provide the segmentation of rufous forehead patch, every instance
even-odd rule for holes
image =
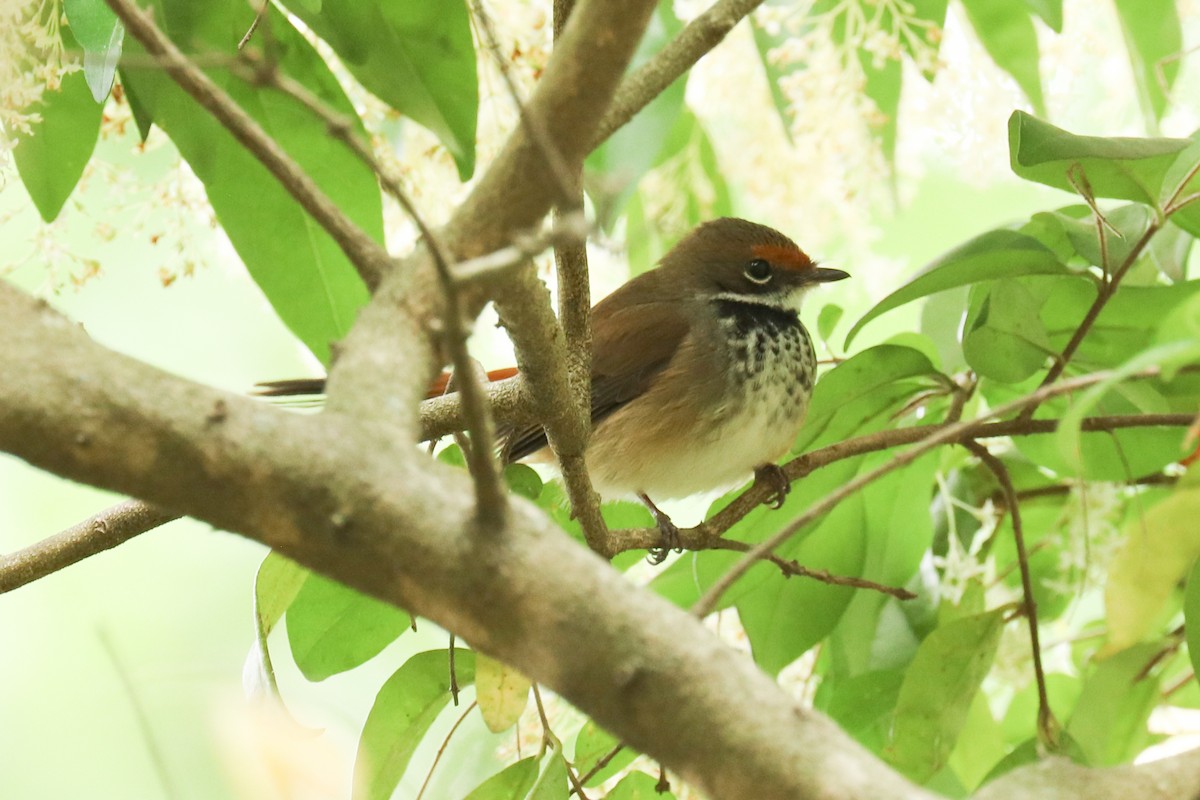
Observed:
[[[760,244],[752,246],[751,250],[754,256],[766,260],[774,266],[781,268],[792,269],[800,271],[807,271],[813,269],[814,265],[811,259],[797,247],[792,246]]]

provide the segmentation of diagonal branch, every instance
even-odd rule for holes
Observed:
[[[150,13],[137,8],[131,0],[106,0],[128,30],[159,63],[164,70],[200,105],[208,111],[279,180],[281,184],[337,243],[368,286],[374,289],[393,262],[385,248],[354,223],[277,143],[223,90],[181,52],[153,22]]]
[[[177,515],[137,500],[127,500],[101,512],[45,540],[0,558],[0,594],[13,590],[77,563],[87,558],[122,544],[139,535],[178,518]]]

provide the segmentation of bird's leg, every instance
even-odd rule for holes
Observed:
[[[661,511],[645,493],[639,492],[638,497],[647,507],[654,518],[662,537],[660,546],[649,549],[647,560],[652,564],[657,565],[662,563],[673,548],[676,552],[683,552],[680,543],[680,532],[678,528],[671,520],[668,515]]]
[[[763,503],[768,504],[774,509],[781,508],[791,488],[791,484],[783,468],[776,464],[770,462],[755,469],[755,485],[762,484],[772,490]]]

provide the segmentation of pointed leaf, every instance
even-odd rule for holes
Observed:
[[[254,600],[256,637],[243,669],[243,687],[249,697],[265,694],[279,695],[267,642],[268,637],[296,596],[309,574],[307,570],[273,551],[263,561],[256,575]]]
[[[416,749],[432,724],[451,699],[447,650],[425,651],[413,656],[384,683],[377,695],[365,723],[355,762],[353,800],[388,800],[401,780]],[[468,686],[474,679],[474,652],[456,649],[455,659],[458,686]]]
[[[330,342],[343,338],[368,296],[363,283],[337,244],[291,197],[265,167],[159,69],[128,66],[122,75],[149,117],[169,135],[202,183],[220,222],[250,272],[284,322],[319,359],[328,364]],[[377,178],[348,148],[330,138],[326,125],[300,104],[270,89],[250,86],[216,66],[206,71],[282,146],[349,217],[382,244],[382,205]],[[182,45],[208,53],[232,53],[255,17],[254,9],[240,0],[209,0],[200,15],[191,0],[156,0],[155,16]],[[281,12],[270,5],[267,18],[278,68],[305,86],[334,111],[353,121],[359,133],[364,134],[352,105],[324,61]]]
[[[101,120],[102,108],[92,97],[81,72],[64,76],[59,91],[45,91],[39,111],[43,120],[32,124],[32,133],[22,136],[14,150],[14,159],[21,179],[43,220],[50,222],[56,218],[81,177],[96,145]]]
[[[470,793],[464,800],[524,800],[538,777],[538,756],[530,756],[509,765],[500,772],[490,777]]]
[[[1159,701],[1159,682],[1153,672],[1145,673],[1146,664],[1161,651],[1159,642],[1135,646],[1099,663],[1086,679],[1077,704],[1066,726],[1066,731],[1083,751],[1090,766],[1099,767],[1126,763],[1151,742],[1151,736],[1145,725],[1150,713]]]
[[[1069,274],[1067,267],[1061,263],[1052,251],[1036,239],[1023,233],[1002,229],[987,232],[958,247],[932,263],[906,284],[886,297],[860,318],[847,335],[845,346],[848,348],[855,336],[867,323],[886,312],[925,296],[961,286],[1000,278],[1039,274]]]
[[[577,771],[581,777],[591,772],[620,742],[589,719],[576,737],[573,759]],[[585,786],[596,786],[604,782],[624,769],[639,755],[629,747],[623,747],[615,756],[585,782]]]
[[[527,704],[531,685],[531,681],[515,669],[480,653],[476,657],[476,696],[484,722],[493,733],[500,733],[514,726],[520,718]]]
[[[1184,50],[1180,19],[1175,0],[1113,0],[1121,23],[1141,101],[1149,119],[1155,122],[1163,117],[1168,103],[1168,94],[1177,76]]]
[[[979,39],[995,63],[1012,77],[1029,100],[1036,113],[1045,116],[1045,111],[1039,68],[1039,56],[1037,36],[1029,14],[1029,9],[1012,2],[997,2],[993,0],[963,0],[963,5]]]
[[[1127,526],[1123,542],[1110,564],[1105,590],[1105,602],[1108,624],[1108,642],[1104,652],[1110,653],[1122,650],[1159,633],[1168,602],[1182,579],[1189,574],[1200,555],[1200,527],[1195,523],[1200,517],[1200,487],[1194,480],[1177,488],[1170,496],[1146,510],[1141,518],[1134,520]],[[1195,591],[1189,584],[1189,594]]]
[[[404,611],[317,574],[310,572],[287,611],[286,626],[294,660],[309,681],[319,681],[358,666],[375,656],[410,627],[412,619]]]
[[[324,4],[316,11],[311,0],[285,0],[284,5],[336,51],[347,68],[362,85],[396,110],[433,132],[454,157],[461,180],[469,179],[474,170],[478,94],[475,52],[466,4],[460,0],[440,0],[425,2],[387,2],[383,0],[361,0]]]
[[[923,642],[906,674],[897,702],[890,743],[884,750],[884,757],[904,774],[915,781],[924,782],[944,766],[966,721],[970,704],[992,664],[1004,624],[1002,609],[983,614],[961,618],[935,629]]]
[[[1063,5],[1062,0],[1025,0],[1026,5],[1033,11],[1056,33],[1061,33],[1063,25]]]
[[[539,779],[530,793],[528,800],[570,800],[570,787],[566,768],[566,764],[559,751],[555,750]]]

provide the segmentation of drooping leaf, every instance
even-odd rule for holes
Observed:
[[[472,791],[464,800],[524,800],[538,778],[538,756],[529,756],[505,767],[502,771],[491,776]]]
[[[1025,0],[1026,5],[1033,11],[1056,33],[1061,33],[1063,25],[1063,15],[1062,0]]]
[[[1162,647],[1157,642],[1132,647],[1099,663],[1086,678],[1077,704],[1066,726],[1066,731],[1084,752],[1089,765],[1097,767],[1126,763],[1150,742],[1150,734],[1146,728],[1146,720],[1159,699],[1159,681],[1153,672],[1143,673],[1147,664]]]
[[[293,601],[309,574],[307,570],[275,552],[270,552],[260,566],[255,581],[255,611],[256,637],[243,669],[243,687],[249,697],[266,693],[277,694],[277,686],[267,643],[269,635]]]
[[[65,75],[58,91],[45,91],[38,112],[43,120],[32,124],[32,133],[22,136],[14,150],[14,160],[23,183],[44,221],[49,222],[56,218],[81,177],[96,145],[103,108],[92,98],[81,72]]]
[[[202,183],[220,222],[250,272],[284,322],[319,359],[328,364],[330,342],[342,338],[368,296],[364,284],[336,243],[287,193],[265,167],[159,69],[128,66],[122,75],[148,116],[169,135]],[[379,242],[383,242],[381,197],[376,177],[348,148],[329,137],[327,126],[297,102],[267,88],[250,86],[215,66],[207,71],[266,130],[348,217]],[[187,0],[155,0],[154,16],[188,52],[232,54],[255,17],[255,10],[241,0],[210,0],[200,8]],[[281,12],[270,6],[263,24],[271,27],[272,51],[279,69],[308,88],[334,111],[354,121],[357,132],[364,133],[353,107],[324,61]],[[141,53],[135,42],[129,47]]]
[[[827,674],[820,683],[814,702],[815,707],[831,717],[844,731],[877,755],[886,744],[892,716],[904,678],[904,669],[890,669],[866,672],[848,677],[839,677],[848,671],[840,669],[837,674]]]
[[[1050,249],[1033,237],[1014,231],[1001,229],[987,232],[960,246],[933,262],[906,284],[883,299],[858,320],[847,335],[845,346],[848,347],[856,335],[867,323],[888,311],[931,294],[983,281],[1037,274],[1065,274],[1070,273]]]
[[[1186,139],[1115,137],[1111,138],[1076,135],[1017,110],[1009,119],[1010,164],[1019,177],[1075,193],[1072,178],[1078,183],[1083,178],[1094,197],[1128,200],[1154,206],[1159,197],[1165,174],[1177,157],[1191,142]]]
[[[1200,675],[1200,560],[1197,561],[1189,573],[1185,589],[1184,616],[1188,655],[1194,670]]]
[[[1141,103],[1153,130],[1167,108],[1168,95],[1178,73],[1184,48],[1179,14],[1175,0],[1113,0],[1125,38]]]
[[[480,653],[476,657],[476,696],[484,722],[493,733],[499,733],[508,729],[517,723],[527,704],[531,685],[531,681],[515,669]]]
[[[1039,54],[1037,37],[1030,15],[1030,9],[1011,2],[996,2],[992,0],[963,0],[963,6],[979,39],[995,63],[1012,77],[1029,100],[1037,114],[1046,116],[1040,75],[1038,70]]]
[[[83,71],[86,81],[95,102],[102,104],[111,89],[117,66],[121,54],[125,31],[124,26],[103,0],[64,0],[63,10],[67,18],[69,28],[84,52]]]
[[[582,728],[576,738],[573,762],[581,777],[592,772],[603,758],[607,757],[620,742],[589,719]],[[637,756],[636,752],[625,746],[609,761],[585,782],[585,786],[596,786],[606,781],[629,765]]]
[[[603,225],[610,227],[633,194],[645,173],[678,150],[683,142],[672,140],[684,109],[685,78],[680,78],[665,89],[627,124],[618,130],[587,157],[585,164],[587,185]],[[647,29],[630,65],[630,69],[635,69],[645,63],[674,38],[682,27],[670,3],[660,3],[651,17]]]
[[[819,338],[828,341],[837,325],[843,316],[844,310],[842,307],[835,304],[825,304],[819,313],[817,323],[817,330]]]
[[[1128,525],[1121,546],[1111,561],[1105,588],[1105,602],[1108,624],[1108,642],[1104,652],[1110,653],[1122,650],[1146,639],[1161,623],[1169,599],[1200,557],[1200,527],[1195,523],[1200,517],[1200,487],[1194,480],[1176,488],[1171,495],[1144,511],[1143,515]]]
[[[286,626],[294,660],[306,678],[312,681],[319,681],[358,666],[375,656],[411,626],[411,618],[404,611],[317,574],[310,572],[288,609]]]
[[[923,642],[905,676],[897,701],[890,742],[884,750],[885,759],[912,780],[923,782],[944,766],[966,721],[969,707],[992,663],[1004,624],[1002,609],[958,619],[934,630]]]
[[[462,0],[437,0],[430,2],[382,2],[378,0],[361,0],[349,3],[325,3],[316,11],[306,0],[285,0],[284,5],[336,51],[346,66],[362,85],[396,110],[433,132],[454,157],[461,180],[467,180],[474,171],[478,94],[475,52],[466,5]]]
[[[353,796],[354,800],[389,800],[403,775],[413,754],[434,721],[451,699],[447,650],[433,650],[414,655],[387,680],[378,692],[365,723],[356,758]],[[458,686],[468,686],[474,679],[474,652],[456,649],[455,660]]]
[[[788,32],[767,27],[755,14],[750,14],[749,21],[754,43],[782,129],[789,143],[794,144],[791,128],[791,117],[790,102],[782,89],[782,82],[788,74],[804,65],[791,64],[785,69],[780,63],[775,54],[775,50],[791,38]]]
[[[566,769],[566,764],[560,753],[555,752],[548,762],[529,795],[529,800],[570,800],[570,786]]]
[[[859,56],[865,79],[864,93],[875,105],[877,114],[868,119],[870,131],[878,143],[884,157],[889,165],[894,164],[898,128],[899,110],[903,78],[902,63],[897,59],[886,59],[879,63],[873,55],[860,51]]]
[[[970,705],[965,723],[959,735],[958,741],[949,758],[948,765],[966,789],[972,790],[980,786],[990,773],[1006,754],[1005,742],[1000,724],[993,716],[986,695],[978,692]]]

